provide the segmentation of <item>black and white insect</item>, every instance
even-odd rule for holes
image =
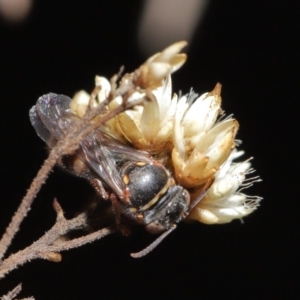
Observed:
[[[104,132],[101,127],[92,131],[81,143],[77,151],[66,159],[62,160],[65,167],[70,171],[89,180],[104,199],[111,200],[116,214],[116,222],[120,223],[120,215],[130,219],[139,224],[144,225],[150,233],[163,233],[150,246],[138,253],[132,254],[133,257],[140,257],[145,255],[158,245],[169,233],[175,229],[177,224],[188,215],[191,209],[202,199],[208,188],[207,185],[191,204],[189,192],[176,183],[168,170],[146,152],[135,149],[118,141]],[[39,137],[46,142],[49,147],[53,148],[59,140],[63,139],[73,122],[79,122],[80,118],[75,115],[70,108],[70,97],[50,93],[39,98],[36,104],[30,111],[30,120]]]

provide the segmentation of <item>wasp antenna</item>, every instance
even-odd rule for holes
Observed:
[[[205,184],[200,192],[193,202],[190,204],[188,212],[189,214],[193,208],[200,202],[205,195],[206,193],[213,183],[215,179],[214,177],[210,179],[205,183]]]
[[[162,234],[152,243],[150,245],[139,252],[135,253],[130,253],[131,257],[135,258],[139,258],[145,256],[158,246],[177,226],[174,224],[170,227],[171,228]]]

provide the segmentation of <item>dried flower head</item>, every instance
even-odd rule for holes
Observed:
[[[255,182],[260,181],[259,177],[246,178],[247,175],[253,173],[249,159],[239,163],[233,162],[244,153],[236,150],[237,143],[235,139],[239,126],[238,122],[230,116],[225,119],[221,106],[221,85],[217,84],[212,91],[199,96],[192,91],[188,94],[179,98],[176,94],[172,95],[171,74],[182,66],[186,60],[186,55],[179,53],[187,42],[179,42],[170,46],[163,51],[152,56],[133,73],[124,75],[120,84],[134,84],[135,88],[127,101],[131,101],[146,95],[151,99],[142,106],[137,106],[118,115],[104,125],[104,129],[111,135],[134,148],[147,151],[172,171],[177,183],[189,191],[192,200],[196,198],[204,185],[208,180],[214,178],[214,182],[204,197],[194,208],[188,218],[208,224],[226,223],[235,219],[239,219],[249,214],[257,208],[261,198],[256,196],[247,196],[240,192],[245,188],[250,186]],[[96,106],[107,98],[111,92],[112,86],[105,77],[96,76],[96,85],[100,89],[97,100],[93,103],[89,103],[90,96],[84,91],[77,92],[71,103],[71,109],[81,118],[89,105]],[[106,109],[110,110],[121,102],[121,95],[110,102]]]

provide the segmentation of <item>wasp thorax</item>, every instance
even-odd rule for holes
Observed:
[[[168,184],[170,176],[164,167],[159,165],[153,164],[143,164],[138,162],[136,163],[130,163],[126,164],[123,168],[123,180],[130,194],[130,200],[133,206],[141,207],[145,207],[145,209],[150,208],[168,188]]]

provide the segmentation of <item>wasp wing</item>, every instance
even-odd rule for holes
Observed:
[[[50,148],[53,148],[57,142],[59,140],[64,136],[67,130],[71,124],[72,118],[69,107],[71,99],[64,95],[58,95],[53,93],[49,93],[39,98],[35,106],[30,109],[29,115],[31,123],[35,129],[39,137],[47,143]]]
[[[81,142],[81,146],[79,151],[79,155],[94,172],[115,192],[120,199],[124,198],[125,185],[123,181],[119,170],[121,165],[129,161],[151,163],[152,161],[146,152],[139,151],[132,148],[121,143],[115,139],[99,130],[96,130],[89,135],[85,140]]]
[[[76,153],[80,158],[99,178],[102,181],[111,188],[118,197],[122,199],[124,195],[125,185],[123,182],[118,165],[121,161],[123,163],[129,161],[151,163],[152,161],[147,152],[139,151],[121,143],[112,137],[104,133],[98,128],[91,133],[80,143],[80,147]],[[71,99],[66,96],[51,93],[43,96],[38,99],[37,103],[30,111],[30,120],[38,135],[47,143],[50,148],[54,147],[58,140],[62,139],[65,135],[73,122],[80,121],[78,117],[73,114],[69,107]]]

